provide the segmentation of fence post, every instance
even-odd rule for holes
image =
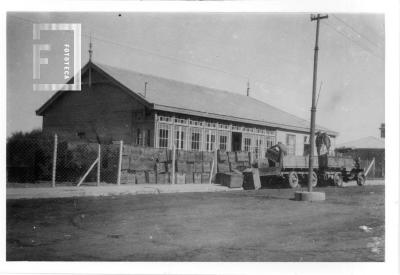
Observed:
[[[123,140],[120,141],[119,156],[118,168],[117,177],[117,185],[120,185],[121,183],[121,177],[122,161],[123,144]]]
[[[57,159],[57,155],[58,137],[56,133],[54,136],[54,142],[53,159],[52,176],[52,187],[55,187],[56,177],[56,171]]]
[[[217,170],[218,160],[217,162],[218,155],[217,144],[215,141],[214,145],[214,149],[213,160],[210,175],[209,180],[209,184],[212,184],[212,179],[215,174],[216,176]]]
[[[101,167],[101,145],[99,142],[98,147],[98,156],[97,171],[97,186],[101,185],[100,184],[100,177],[101,173],[100,175],[101,169],[100,171]]]
[[[171,182],[172,180],[171,184],[175,184],[175,163],[176,155],[175,144],[173,144],[172,147],[172,178]]]

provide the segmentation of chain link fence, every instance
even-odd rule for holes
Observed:
[[[37,184],[66,186],[81,185],[96,185],[117,182],[119,155],[119,144],[102,144],[80,141],[72,141],[54,136],[41,134],[27,136],[21,133],[15,135],[7,140],[7,182],[9,185],[13,183],[33,183]]]

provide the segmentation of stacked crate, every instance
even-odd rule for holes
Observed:
[[[247,169],[251,167],[250,157],[250,153],[242,151],[236,152],[230,152],[218,151],[218,172],[216,176],[216,182],[223,185],[227,186],[231,188],[237,188],[242,186],[243,178],[243,172]]]
[[[157,155],[155,166],[156,182],[158,184],[169,184],[170,182],[170,173],[172,170],[172,157],[171,150],[163,149],[156,149],[160,151]]]
[[[237,171],[242,172],[246,169],[251,167],[250,160],[250,153],[245,151],[239,151],[234,153],[236,155],[229,158],[230,164],[230,170],[233,171]]]
[[[212,152],[211,156],[205,152],[191,151],[186,151],[178,150],[176,154],[176,173],[175,180],[177,184],[189,184],[196,183],[194,184],[206,183],[209,181],[212,159]]]
[[[123,148],[122,156],[121,175],[121,183],[128,184],[155,184],[159,182],[165,182],[165,179],[169,179],[169,175],[163,175],[167,172],[166,170],[167,154],[165,149],[161,149],[138,147],[126,145]]]
[[[225,173],[230,172],[230,168],[229,159],[227,152],[219,150],[218,153],[217,172],[220,173]]]
[[[218,151],[217,160],[214,164],[214,168],[212,167],[214,159],[214,152],[204,152],[176,150],[175,155],[175,184],[189,184],[193,183],[198,184],[205,183],[209,183],[210,176],[212,169],[220,173],[241,172],[250,167],[250,156],[248,152],[232,152]],[[123,148],[121,174],[121,182],[125,184],[170,184],[173,167],[172,159],[173,155],[173,150],[139,147],[125,145]]]

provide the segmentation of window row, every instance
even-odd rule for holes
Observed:
[[[262,153],[264,149],[268,148],[274,145],[276,140],[275,136],[256,135],[239,133],[235,132],[235,137],[233,137],[233,133],[227,131],[205,130],[198,128],[179,126],[172,127],[171,125],[159,124],[158,126],[157,145],[160,148],[170,148],[174,144],[176,149],[198,151],[214,151],[216,145],[219,150],[232,151],[230,150],[254,152],[258,155]]]
[[[200,151],[203,150],[202,142],[203,144],[202,135],[202,131],[199,129],[192,129],[189,132],[178,127],[173,133],[173,140],[174,144],[177,149],[184,149],[196,151]],[[204,151],[214,151],[216,143],[217,142],[220,150],[228,150],[228,136],[223,134],[219,133],[217,141],[216,139],[216,132],[206,133],[204,136]],[[158,148],[168,148],[170,143],[168,142],[171,138],[170,133],[172,133],[172,130],[167,128],[160,128],[158,132]],[[188,143],[186,146],[186,141]]]

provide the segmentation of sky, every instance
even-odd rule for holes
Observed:
[[[33,23],[80,23],[82,27],[82,66],[88,61],[89,36],[93,39],[93,61],[145,73],[232,92],[246,94],[247,81],[250,85],[250,96],[308,120],[310,116],[316,21],[310,21],[309,13],[103,13],[7,13],[7,136],[17,131],[27,131],[41,127],[42,119],[34,113],[55,92],[33,91],[32,86],[32,49],[34,42],[32,38]],[[337,144],[368,136],[379,137],[379,127],[385,120],[385,90],[384,53],[385,33],[384,16],[379,14],[329,14],[329,18],[322,20],[320,26],[317,93],[319,92],[316,120],[317,124],[339,132]],[[51,60],[62,60],[61,41],[68,38],[68,33],[52,34],[42,34],[54,47],[46,56]],[[55,72],[43,71],[51,76]]]

